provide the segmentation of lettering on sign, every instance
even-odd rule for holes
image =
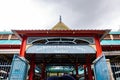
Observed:
[[[94,47],[93,49],[92,47],[87,45],[88,46],[84,45],[82,46],[78,45],[80,46],[76,46],[70,45],[71,46],[57,45],[52,46],[54,45],[51,46],[49,45],[34,45],[30,47],[29,47],[26,52],[27,53],[69,53],[67,54],[72,53],[84,53],[82,54],[87,53],[95,53]]]

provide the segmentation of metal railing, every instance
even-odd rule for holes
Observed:
[[[0,80],[7,80],[8,78],[11,66],[11,63],[9,62],[0,61]]]
[[[112,62],[111,65],[112,70],[113,74],[115,80],[120,80],[120,62]]]

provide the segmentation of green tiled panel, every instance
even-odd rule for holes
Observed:
[[[101,45],[120,45],[120,40],[102,40],[101,43]]]
[[[13,32],[9,31],[4,31],[0,32],[0,34],[13,34]]]
[[[120,45],[120,40],[102,40],[101,43],[101,45]],[[0,44],[21,44],[21,41],[19,40],[0,40]]]
[[[120,34],[120,31],[112,31],[108,34]]]
[[[21,44],[21,41],[19,40],[0,40],[0,44]]]

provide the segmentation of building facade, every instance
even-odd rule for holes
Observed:
[[[95,80],[93,79],[99,80],[97,78],[97,74],[94,70],[94,67],[97,67],[93,65],[95,60],[103,55],[105,55],[106,59],[109,59],[110,65],[109,63],[109,67],[112,71],[108,74],[114,77],[110,79],[113,80],[119,80],[120,78],[120,31],[113,32],[109,30],[72,30],[68,27],[61,21],[60,21],[50,30],[13,30],[10,32],[5,32],[7,31],[0,32],[0,78],[2,79],[6,79],[9,77],[13,59],[14,55],[17,55],[26,59],[29,63],[29,67],[27,77],[27,79],[32,80],[46,79],[51,76],[61,76],[67,74],[74,76],[74,78],[81,80]],[[100,68],[103,66],[99,66]]]

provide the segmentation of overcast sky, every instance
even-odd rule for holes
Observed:
[[[59,20],[59,15],[63,16],[62,17],[62,21],[68,26],[72,29],[107,29],[118,30],[120,27],[120,0],[0,0],[0,31],[4,31],[5,30],[7,31],[13,29],[51,29]]]

